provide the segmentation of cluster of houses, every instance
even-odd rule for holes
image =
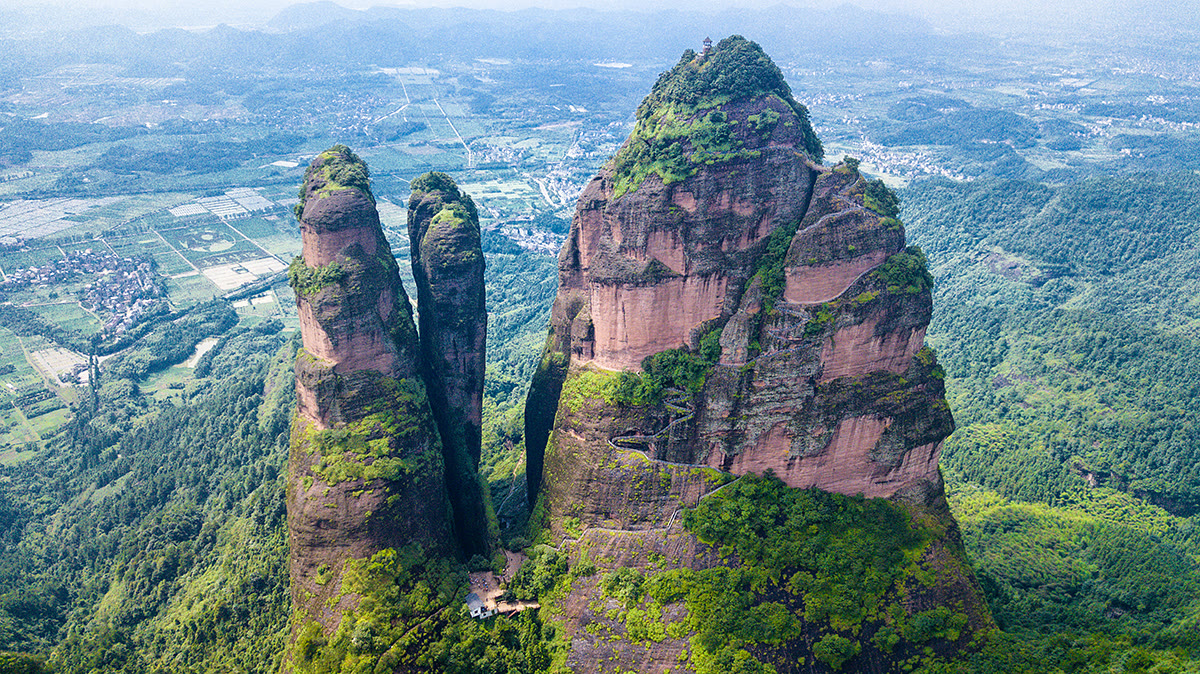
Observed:
[[[599,126],[585,126],[581,128],[575,141],[565,154],[566,159],[606,159],[613,154],[622,143],[629,132],[629,127],[625,121],[618,121]]]
[[[107,265],[98,272],[99,276],[95,281],[85,286],[82,292],[81,302],[85,308],[107,316],[104,325],[104,330],[111,334],[120,333],[139,322],[146,315],[154,312],[166,299],[166,293],[148,258],[120,258],[111,254],[100,254]]]
[[[157,310],[166,299],[166,292],[149,259],[140,257],[122,257],[108,251],[89,249],[70,252],[63,259],[38,267],[21,268],[6,272],[0,290],[18,290],[31,287],[45,287],[85,275],[94,277],[93,281],[85,285],[78,296],[81,306],[104,317],[104,330],[112,334],[123,332],[148,314]]]
[[[565,236],[560,234],[533,227],[531,218],[526,217],[507,222],[499,223],[500,232],[508,238],[524,249],[552,255],[557,254],[562,247]]]

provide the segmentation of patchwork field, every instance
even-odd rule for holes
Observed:
[[[75,367],[87,363],[87,358],[82,354],[59,347],[30,352],[29,357],[35,366],[45,377],[59,379],[60,384],[63,375],[69,372]]]
[[[87,335],[94,334],[100,330],[102,326],[100,319],[93,313],[81,307],[77,301],[65,301],[29,307],[35,312],[50,322],[70,331],[77,331],[82,334]]]
[[[278,260],[273,258],[259,258],[205,268],[201,273],[220,289],[224,291],[233,290],[258,279],[284,270],[288,267]]]

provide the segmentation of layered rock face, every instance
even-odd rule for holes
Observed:
[[[883,498],[921,482],[936,486],[939,443],[953,428],[931,355],[917,362],[931,310],[929,283],[915,252],[904,252],[903,225],[864,206],[865,180],[852,168],[829,169],[814,163],[808,122],[784,96],[765,93],[693,109],[685,118],[667,101],[645,118],[627,145],[586,187],[560,261],[560,282],[543,371],[533,391],[530,438],[545,438],[548,415],[542,407],[565,372],[587,366],[610,371],[640,371],[645,358],[672,349],[698,350],[703,336],[719,331],[720,356],[703,387],[670,422],[670,434],[655,426],[638,429],[642,448],[653,458],[715,467],[738,474],[771,469],[789,485]],[[628,188],[630,146],[676,134],[689,171],[678,180],[648,172],[634,190]],[[871,377],[870,400],[861,395],[848,405],[838,391]],[[719,150],[704,150],[703,134],[727,137]]]
[[[531,497],[555,540],[569,533],[561,523],[575,517],[584,532],[579,547],[600,550],[617,565],[644,565],[656,555],[695,570],[732,563],[683,531],[678,514],[715,492],[714,474],[775,473],[787,486],[890,499],[915,517],[938,522],[947,537],[922,554],[939,575],[939,597],[954,597],[977,629],[991,624],[972,577],[961,560],[955,525],[945,503],[937,464],[942,442],[953,429],[939,367],[922,340],[931,314],[931,280],[919,250],[906,249],[903,226],[873,192],[887,189],[861,177],[855,165],[824,166],[804,107],[796,103],[778,70],[754,43],[731,37],[704,54],[685,53],[679,65],[662,76],[640,108],[633,135],[584,190],[559,260],[560,284],[543,357],[526,402],[526,439]],[[653,648],[602,644],[584,636],[583,627],[595,618],[584,606],[592,584],[571,592],[569,630],[579,639],[568,662],[576,671],[592,671],[607,659],[638,671],[667,671],[686,658],[687,641],[666,639]],[[861,671],[891,671],[883,651],[855,660]],[[784,648],[789,658],[811,658],[811,640]]]
[[[298,212],[303,241],[303,257],[295,259],[288,273],[297,297],[303,343],[295,361],[298,410],[293,423],[287,491],[292,595],[297,627],[315,621],[325,633],[335,628],[344,612],[355,607],[360,597],[342,591],[341,577],[348,561],[365,559],[382,550],[416,544],[437,554],[455,554],[441,443],[422,379],[421,351],[409,301],[399,279],[397,266],[381,229],[364,163],[342,145],[317,156],[305,175]]]
[[[853,170],[819,170],[808,211],[797,227],[782,263],[783,289],[766,312],[760,284],[751,283],[721,335],[722,356],[705,388],[692,440],[673,453],[738,474],[771,470],[789,486],[819,488],[849,495],[888,497],[908,489],[940,490],[937,462],[942,440],[954,429],[932,352],[921,350],[931,311],[930,280],[919,251],[903,251],[904,234],[899,221],[881,216],[862,205],[865,181]]]
[[[484,266],[477,209],[469,196],[461,192],[449,175],[430,172],[412,181],[408,220],[413,272],[418,294],[418,315],[425,379],[433,412],[442,438],[447,482],[455,513],[455,527],[460,545],[468,556],[488,553],[488,536],[483,491],[477,476],[481,450],[482,410],[487,319],[484,284]]]

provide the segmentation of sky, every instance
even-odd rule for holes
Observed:
[[[878,11],[909,14],[923,18],[936,28],[952,32],[975,31],[983,32],[1012,31],[1044,25],[1119,28],[1124,22],[1144,20],[1195,20],[1200,14],[1200,0],[733,0],[561,0],[336,0],[342,6],[360,10],[377,5],[409,7],[430,6],[509,10],[537,7],[553,9],[574,8],[654,10],[671,8],[716,11],[730,7],[767,7],[782,3],[828,9],[847,3]],[[117,23],[140,29],[151,29],[170,25],[199,27],[224,23],[245,28],[263,24],[296,0],[85,0],[0,0],[0,21],[4,16],[4,7],[25,9],[25,16],[46,17],[47,23],[72,19],[90,24]],[[56,5],[54,10],[28,10],[35,5]]]

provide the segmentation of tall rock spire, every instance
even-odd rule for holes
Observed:
[[[354,609],[361,597],[343,589],[342,576],[347,564],[384,550],[416,545],[435,554],[455,554],[439,433],[431,413],[421,372],[421,351],[408,297],[400,282],[397,265],[382,232],[365,164],[346,147],[339,145],[317,156],[306,172],[297,208],[304,253],[293,261],[288,275],[296,295],[303,343],[295,362],[298,407],[292,430],[287,497],[290,538],[290,573],[297,628],[314,623],[326,634],[335,629],[345,612]]]
[[[796,102],[781,72],[755,44],[741,38],[727,38],[702,57],[688,49],[674,69],[663,74],[638,109],[636,125],[629,139],[583,190],[569,235],[559,257],[560,288],[551,319],[551,335],[529,394],[526,416],[528,482],[534,498],[544,473],[542,463],[568,361],[573,368],[586,362],[607,371],[640,370],[644,359],[666,350],[698,346],[700,337],[733,316],[773,232],[799,221],[806,215],[823,148],[812,130],[806,107]],[[697,440],[688,462],[703,463],[708,446]]]
[[[919,252],[905,250],[903,226],[881,203],[891,195],[881,183],[865,181],[854,168],[820,166],[821,150],[803,107],[794,100],[777,67],[751,41],[727,37],[703,59],[689,51],[676,67],[662,76],[639,108],[633,135],[584,190],[560,260],[560,288],[551,319],[551,335],[525,411],[531,487],[552,472],[558,477],[547,498],[579,512],[578,481],[603,462],[576,452],[556,452],[557,461],[580,461],[580,466],[541,467],[562,381],[584,365],[602,371],[644,373],[645,385],[679,389],[689,403],[647,407],[656,414],[616,447],[639,447],[655,459],[714,467],[737,474],[773,470],[787,485],[887,497],[921,483],[940,490],[937,462],[941,441],[953,429],[932,355],[921,351],[931,309],[930,282]],[[703,376],[685,382],[667,361],[692,360]],[[852,404],[842,398],[856,390]]]
[[[920,588],[898,573],[881,582],[899,597],[920,597],[867,624],[870,630],[892,630],[924,607],[952,596],[964,612],[938,652],[957,653],[992,622],[962,555],[937,468],[941,444],[953,429],[939,366],[922,341],[931,313],[931,279],[919,249],[907,248],[892,194],[880,182],[866,180],[851,163],[828,168],[804,107],[795,100],[779,69],[754,43],[734,35],[700,56],[688,50],[675,67],[661,76],[639,108],[632,135],[583,190],[559,262],[559,287],[543,357],[530,387],[525,410],[528,477],[535,521],[545,540],[577,539],[575,550],[603,550],[611,566],[637,566],[650,577],[662,559],[708,578],[722,577],[720,567],[747,568],[756,562],[705,536],[730,525],[738,517],[776,512],[802,488],[892,500],[871,505],[899,521],[930,528],[924,543],[912,546],[899,536],[880,541],[938,580]],[[857,644],[858,628],[824,624],[814,595],[805,595],[806,572],[820,573],[803,554],[778,550],[793,584],[766,592],[742,586],[750,604],[796,623],[793,637],[774,636],[736,656],[780,662],[848,662],[846,671],[891,671],[892,649]],[[576,671],[597,671],[600,666],[644,672],[673,671],[690,654],[709,671],[725,671],[741,641],[664,639],[648,650],[630,639],[590,637],[603,610],[580,610],[568,616],[565,629],[575,640],[566,664]],[[564,605],[581,606],[616,581],[580,581]],[[816,528],[792,531],[781,514],[764,532],[786,541],[806,541]],[[720,635],[720,619],[688,625]],[[732,502],[719,523],[702,520]],[[808,635],[835,632],[817,648]],[[707,610],[707,599],[688,610]]]
[[[478,215],[474,202],[444,173],[432,172],[413,180],[408,215],[413,274],[417,289],[419,329],[426,381],[433,412],[442,438],[449,491],[454,508],[456,532],[465,555],[486,554],[489,546],[484,492],[477,475],[480,455],[487,313],[485,304],[484,267]]]

